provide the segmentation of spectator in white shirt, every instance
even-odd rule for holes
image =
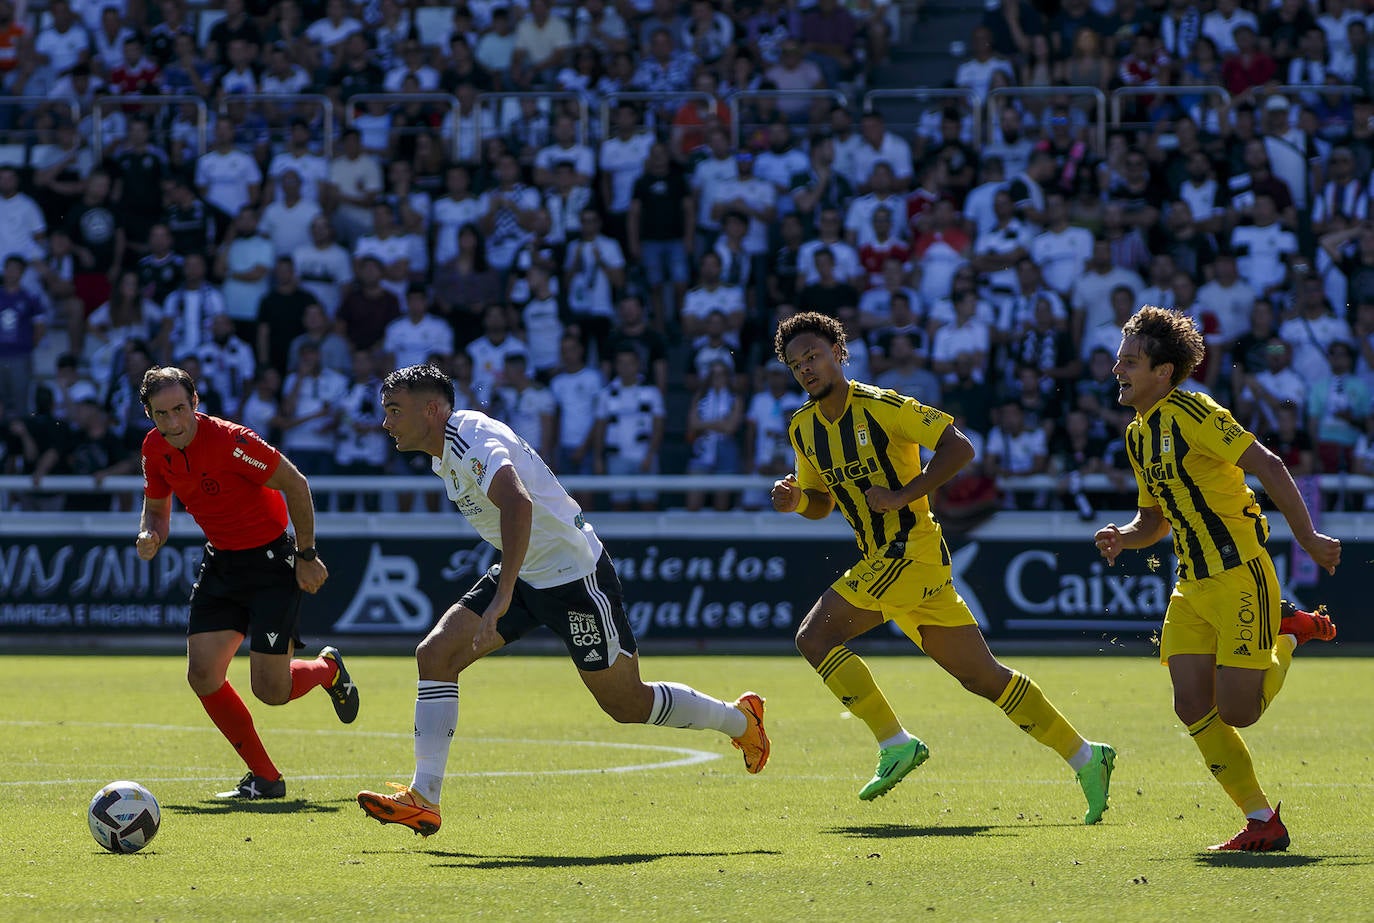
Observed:
[[[493,389],[500,384],[505,365],[505,357],[514,352],[527,353],[526,344],[511,333],[505,305],[495,304],[487,307],[483,315],[483,335],[466,345],[465,350],[472,363],[472,392],[482,406],[488,406],[493,396]]]
[[[1077,279],[1082,273],[1093,252],[1093,235],[1087,229],[1070,225],[1066,199],[1061,193],[1051,193],[1046,196],[1046,211],[1047,229],[1032,240],[1030,251],[1031,258],[1040,268],[1046,284],[1062,295],[1069,293]]]
[[[528,367],[528,355],[521,353],[511,353],[506,356],[501,385],[496,388],[489,412],[492,416],[505,422],[543,458],[552,458],[556,447],[557,402],[548,389],[530,377]]]
[[[327,212],[332,204],[334,227],[341,242],[349,245],[372,231],[372,207],[383,187],[381,170],[376,160],[363,151],[361,135],[355,128],[347,128],[340,137],[341,153],[331,161],[323,203]]]
[[[438,71],[425,61],[425,50],[418,40],[408,38],[402,46],[401,55],[403,63],[391,69],[385,76],[383,85],[386,92],[399,92],[406,78],[412,76],[416,79],[418,92],[435,92],[439,89],[440,76]]]
[[[289,168],[279,175],[278,185],[281,191],[281,199],[273,201],[264,209],[259,229],[271,243],[276,256],[288,256],[311,241],[311,225],[323,215],[318,203],[302,198],[302,177],[293,169]]]
[[[39,32],[34,43],[35,59],[39,65],[45,67],[50,80],[68,72],[78,64],[89,62],[93,50],[92,39],[86,28],[73,13],[68,0],[53,0],[49,5],[51,24]]]
[[[1281,227],[1273,198],[1266,193],[1257,193],[1254,198],[1252,213],[1253,224],[1236,226],[1231,233],[1231,250],[1237,255],[1239,275],[1260,295],[1267,296],[1280,289],[1286,281],[1288,267],[1287,258],[1298,252],[1297,236]]]
[[[383,341],[383,350],[391,356],[393,368],[402,368],[426,363],[432,355],[439,355],[447,362],[454,351],[454,338],[452,328],[444,321],[429,313],[429,299],[427,289],[420,283],[410,285],[406,298],[406,314],[387,323]]]
[[[200,360],[203,378],[218,392],[226,408],[237,408],[245,396],[255,374],[256,364],[253,346],[235,334],[235,324],[226,313],[214,315],[210,327],[210,337],[199,345],[192,354]]]
[[[913,176],[912,156],[910,146],[905,140],[887,130],[883,116],[877,112],[868,112],[862,117],[860,129],[860,143],[854,148],[852,182],[866,192],[873,166],[880,161],[885,162],[892,168],[896,189],[903,190],[909,187]]]
[[[560,341],[560,367],[550,381],[550,390],[558,406],[558,445],[555,471],[559,474],[591,474],[593,470],[591,445],[596,416],[597,397],[604,385],[600,371],[586,363],[586,345],[577,334],[565,334]]]
[[[285,379],[281,409],[283,434],[280,447],[301,471],[309,476],[330,474],[333,470],[335,450],[336,409],[348,393],[349,381],[343,374],[322,366],[318,345],[305,341],[299,350],[299,367]]]
[[[593,434],[593,460],[595,474],[618,477],[658,473],[665,422],[664,399],[658,388],[643,381],[640,356],[633,346],[627,345],[618,350],[614,357],[615,379],[599,393],[596,408],[596,422]],[[628,510],[633,501],[644,511],[657,510],[657,492],[619,490],[610,493],[612,508],[618,511]]]
[[[310,151],[311,132],[309,124],[304,118],[297,117],[292,120],[286,149],[273,156],[268,168],[266,194],[276,199],[281,199],[281,191],[276,185],[283,173],[289,170],[295,172],[301,184],[300,193],[302,199],[319,204],[322,184],[328,182],[329,166],[325,159]]]
[[[354,278],[351,259],[347,251],[334,241],[332,228],[328,220],[322,216],[317,216],[310,225],[311,243],[299,247],[290,254],[302,287],[317,299],[328,317],[332,318],[337,311],[342,295],[342,288]]]
[[[591,148],[577,141],[577,123],[571,116],[561,113],[554,118],[551,128],[553,143],[540,149],[534,156],[534,183],[542,189],[550,186],[553,182],[553,171],[556,164],[567,162],[573,164],[580,185],[588,185],[596,172],[596,156]]]
[[[567,245],[564,267],[564,291],[568,292],[568,306],[572,315],[582,327],[589,340],[596,343],[598,357],[604,356],[615,311],[613,293],[625,284],[625,258],[618,242],[601,233],[601,215],[589,206],[581,211],[581,235]]]
[[[235,126],[229,119],[223,118],[215,123],[213,148],[197,160],[195,175],[196,188],[202,198],[218,210],[229,220],[238,215],[243,207],[257,201],[262,180],[261,170],[251,156],[234,147]]]

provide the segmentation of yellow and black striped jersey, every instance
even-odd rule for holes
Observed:
[[[1205,394],[1174,389],[1146,413],[1138,413],[1126,429],[1126,447],[1139,486],[1138,501],[1140,508],[1159,506],[1172,529],[1178,579],[1201,579],[1258,557],[1268,536],[1268,525],[1237,461],[1255,439],[1227,410]]]
[[[853,529],[862,555],[949,562],[949,555],[925,496],[902,509],[880,514],[867,506],[865,491],[873,485],[898,490],[921,473],[920,447],[933,448],[953,417],[899,393],[851,381],[847,401],[839,419],[832,423],[822,414],[816,401],[809,401],[796,411],[789,423],[790,439],[796,455],[797,482],[801,488],[829,492]]]

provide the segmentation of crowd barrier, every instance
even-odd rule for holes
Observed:
[[[690,643],[768,642],[785,651],[814,599],[858,556],[851,532],[838,514],[818,523],[767,512],[736,513],[597,514],[591,517],[614,560],[624,586],[628,615],[638,637]],[[1092,531],[1108,521],[1124,522],[1128,512],[1102,513],[1090,524],[1067,513],[1003,513],[966,535],[949,537],[954,582],[989,638],[1076,645],[1144,640],[1156,636],[1172,586],[1174,564],[1168,542],[1124,555],[1109,568],[1093,548]],[[204,553],[199,531],[184,513],[174,515],[171,538],[152,562],[139,561],[134,548],[135,514],[9,514],[0,519],[0,635],[41,634],[48,637],[177,635],[185,631],[188,596]],[[311,643],[349,635],[419,639],[498,557],[453,511],[434,514],[326,514],[319,517],[317,544],[332,576],[321,592],[304,602],[302,632]],[[1329,514],[1322,527],[1345,541],[1343,564],[1334,576],[1309,573],[1278,516],[1270,544],[1285,596],[1309,607],[1323,602],[1342,619],[1340,642],[1374,642],[1374,623],[1360,617],[1374,547],[1369,516]]]

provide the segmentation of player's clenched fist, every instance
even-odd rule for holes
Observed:
[[[145,561],[151,560],[156,554],[162,543],[156,533],[146,530],[138,533],[136,540],[136,548],[138,556]]]
[[[1122,538],[1118,527],[1113,523],[1106,526],[1095,533],[1095,544],[1102,557],[1112,566],[1122,550]]]
[[[795,511],[799,504],[802,493],[793,473],[789,473],[783,478],[775,481],[770,494],[772,506],[776,511],[786,513]]]

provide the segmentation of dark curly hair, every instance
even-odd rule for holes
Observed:
[[[842,364],[848,360],[846,336],[843,326],[837,319],[817,312],[801,312],[785,319],[779,324],[774,338],[775,353],[780,361],[787,365],[786,350],[787,344],[795,337],[806,334],[813,334],[839,347],[839,359]]]
[[[381,390],[383,400],[394,391],[401,390],[416,394],[423,394],[445,399],[452,408],[455,403],[455,390],[451,379],[444,371],[431,364],[421,364],[395,370],[384,379]]]
[[[1122,328],[1122,338],[1139,338],[1142,353],[1148,358],[1151,368],[1167,362],[1174,366],[1170,384],[1177,386],[1188,377],[1203,359],[1205,352],[1204,339],[1189,316],[1181,313],[1151,305],[1143,305]]]

